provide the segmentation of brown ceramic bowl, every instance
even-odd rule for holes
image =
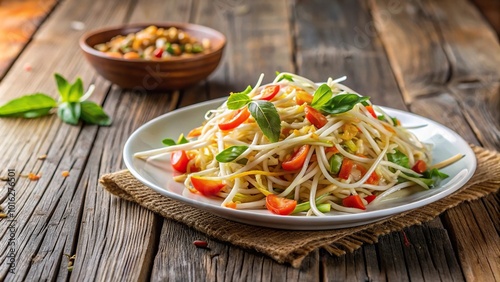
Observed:
[[[165,22],[161,23],[133,24],[107,28],[89,32],[81,37],[79,44],[86,58],[100,75],[123,88],[131,88],[139,90],[152,90],[181,89],[195,84],[204,79],[214,71],[220,62],[226,39],[223,34],[213,29],[199,25],[187,23]],[[166,28],[175,27],[186,32],[191,36],[200,40],[206,38],[210,40],[211,47],[209,51],[188,57],[173,57],[163,60],[127,59],[111,57],[93,48],[96,44],[108,42],[113,36],[124,35],[142,30],[151,25]]]

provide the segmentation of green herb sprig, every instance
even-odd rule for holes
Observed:
[[[177,142],[172,139],[168,138],[162,140],[162,143],[166,146],[180,145],[181,144],[189,143],[189,140],[186,139],[184,135],[185,134],[181,134],[178,139]]]
[[[356,104],[364,102],[370,99],[366,96],[360,96],[356,94],[349,93],[345,94],[341,94],[333,96],[333,93],[330,87],[326,84],[322,84],[314,93],[313,98],[311,105],[314,108],[324,113],[329,114],[340,114],[348,111],[352,109]]]
[[[0,107],[0,117],[12,117],[35,118],[47,115],[55,108],[57,108],[57,115],[66,123],[74,125],[78,124],[79,120],[89,124],[95,124],[103,126],[109,126],[113,120],[103,111],[102,107],[91,101],[87,101],[95,88],[92,84],[84,94],[83,81],[79,78],[71,85],[64,77],[59,74],[55,74],[55,78],[59,94],[59,101],[44,93],[38,93],[26,95],[12,100],[1,106]]]
[[[253,100],[247,95],[252,91],[251,87],[247,87],[245,91],[231,94],[228,99],[227,104],[228,109],[233,110],[240,109],[247,106],[249,111],[263,133],[271,142],[278,142],[281,131],[281,121],[277,110],[272,102],[260,100]]]

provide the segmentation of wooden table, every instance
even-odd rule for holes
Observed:
[[[277,263],[261,254],[221,243],[180,224],[162,218],[145,209],[110,195],[98,183],[99,175],[123,169],[122,149],[126,140],[135,129],[153,118],[181,107],[227,95],[255,82],[261,72],[269,82],[277,71],[292,71],[316,81],[347,75],[347,84],[381,105],[410,111],[433,119],[453,129],[471,143],[500,151],[500,47],[497,34],[477,7],[485,7],[487,18],[498,19],[500,2],[479,1],[479,6],[466,0],[418,1],[393,0],[298,1],[238,0],[197,1],[126,0],[76,1],[33,0],[0,2],[2,38],[0,62],[0,104],[26,93],[45,92],[57,97],[52,73],[57,72],[71,79],[81,76],[87,88],[90,83],[97,85],[92,100],[101,104],[115,120],[111,127],[85,125],[71,126],[62,122],[54,115],[37,119],[0,119],[0,175],[6,177],[10,169],[16,172],[15,195],[16,242],[15,275],[9,274],[8,254],[9,220],[0,220],[0,280],[17,281],[103,281],[169,280],[178,281],[251,281],[255,280],[300,281],[500,281],[499,193],[453,208],[431,222],[380,237],[378,244],[364,246],[354,253],[334,258],[322,250],[314,251],[299,269]],[[78,47],[78,39],[86,30],[128,22],[167,21],[193,22],[213,27],[226,34],[228,41],[222,64],[206,81],[185,90],[159,93],[123,90],[100,77],[85,61]],[[209,240],[210,250],[195,249],[191,243],[196,239]],[[8,201],[8,183],[1,182],[0,198],[4,208]],[[42,175],[38,181],[31,181],[24,176],[31,172]],[[68,271],[68,256],[76,255],[73,271]],[[64,178],[60,173],[70,170],[70,177]]]

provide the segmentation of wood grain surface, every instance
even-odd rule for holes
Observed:
[[[0,51],[0,81],[14,60],[32,37],[33,34],[51,11],[58,1],[54,0],[4,0],[0,2]],[[27,72],[33,68],[29,63],[23,66]]]
[[[17,266],[15,275],[10,274],[5,259],[7,240],[0,240],[0,280],[13,281],[393,281],[500,281],[499,257],[500,207],[499,193],[452,209],[430,222],[380,237],[378,243],[365,246],[351,254],[335,257],[322,250],[313,251],[300,269],[278,264],[266,256],[219,242],[178,223],[164,219],[138,206],[112,196],[99,185],[98,179],[101,174],[123,169],[122,148],[133,131],[153,118],[181,107],[224,96],[253,84],[262,72],[266,82],[272,81],[277,70],[295,72],[316,81],[347,75],[347,85],[368,96],[377,104],[410,111],[442,123],[458,133],[467,141],[494,150],[500,150],[500,47],[497,35],[476,4],[466,0],[450,1],[413,0],[403,1],[363,0],[319,1],[172,0],[128,0],[88,1],[66,0],[59,3],[55,1],[23,1],[30,7],[3,14],[18,3],[14,1],[0,1],[0,14],[14,19],[0,22],[0,33],[25,20],[33,24],[24,36],[10,46],[0,45],[0,73],[0,104],[26,93],[44,92],[56,98],[53,73],[58,72],[72,80],[80,76],[87,87],[94,83],[97,89],[91,99],[101,105],[114,119],[111,128],[86,125],[71,126],[63,123],[54,115],[32,120],[0,119],[0,177],[10,168],[16,169]],[[78,38],[86,31],[104,26],[145,21],[178,21],[198,23],[218,29],[227,36],[228,42],[221,65],[207,80],[185,90],[151,93],[141,89],[123,90],[100,77],[85,61],[78,48]],[[193,240],[207,240],[209,249],[199,249],[193,245]],[[0,221],[0,237],[7,238],[6,221]],[[24,176],[31,172],[41,174],[39,181],[31,181]],[[68,272],[68,256],[75,255],[74,269]],[[5,202],[7,190],[0,189],[0,201]],[[65,169],[71,172],[66,179],[60,175]],[[81,23],[82,30],[75,28],[74,22]],[[26,72],[26,64],[33,68]]]

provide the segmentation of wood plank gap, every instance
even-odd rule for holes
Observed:
[[[445,47],[446,45],[446,41],[443,34],[443,30],[436,19],[437,18],[432,16],[434,15],[429,14],[430,12],[426,10],[423,6],[422,2],[418,2],[419,5],[422,10],[427,16],[430,20],[430,22],[436,32],[439,42],[439,48],[443,50],[444,55],[446,58],[448,62],[447,66],[448,68],[445,76],[443,81],[442,81],[444,85],[448,85],[451,81],[454,75],[454,72],[453,65],[456,64],[456,60],[452,53],[447,51]]]
[[[188,18],[188,22],[194,22],[196,19],[196,9],[193,7],[197,7],[199,4],[199,0],[192,0],[191,5],[189,5]]]
[[[130,21],[134,12],[134,11],[138,4],[138,0],[130,0],[130,3],[126,13],[125,14],[123,21],[125,23],[130,23]]]
[[[292,0],[287,0],[287,8],[288,6],[287,12],[289,20],[290,43],[291,49],[291,64],[293,69],[289,71],[293,73],[297,73],[301,70],[297,69],[299,68],[297,61],[297,33],[296,26],[297,28],[296,19],[296,12],[295,14],[296,9],[295,6],[296,2]],[[282,71],[286,71],[288,70],[284,70]]]

